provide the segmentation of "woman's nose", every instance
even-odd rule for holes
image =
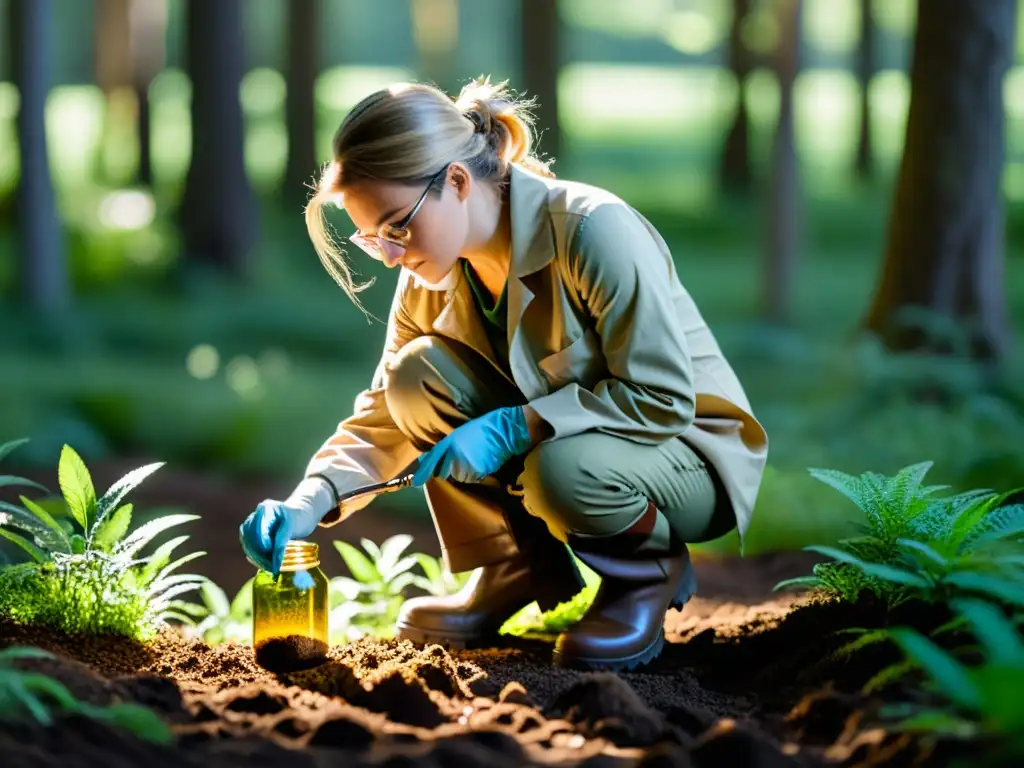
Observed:
[[[405,254],[405,250],[403,247],[381,240],[381,259],[388,268],[392,268],[399,264]]]

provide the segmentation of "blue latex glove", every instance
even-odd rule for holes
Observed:
[[[531,446],[531,440],[522,407],[507,407],[498,409],[461,425],[421,456],[411,484],[415,487],[422,487],[430,478],[451,479],[466,483],[479,482],[498,471],[507,461],[526,452]]]
[[[317,515],[311,508],[295,506],[273,500],[266,500],[257,506],[240,527],[240,539],[242,548],[248,560],[257,567],[277,577],[281,568],[286,544],[291,540],[304,538],[316,530],[322,515]]]

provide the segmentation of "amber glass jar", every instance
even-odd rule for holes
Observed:
[[[253,583],[253,640],[256,662],[272,672],[292,672],[317,666],[326,660],[329,647],[329,582],[320,568],[318,547],[315,543],[298,540],[287,543],[279,577],[260,569]]]

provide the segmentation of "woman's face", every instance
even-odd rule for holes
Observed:
[[[357,230],[351,241],[390,267],[403,266],[428,283],[440,283],[455,265],[466,243],[468,228],[467,201],[472,180],[468,171],[459,164],[453,164],[446,169],[427,193],[428,182],[411,185],[389,181],[369,180],[354,183],[344,188],[344,206]]]

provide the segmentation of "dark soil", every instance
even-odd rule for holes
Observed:
[[[270,672],[279,673],[288,673],[301,671],[316,667],[326,662],[329,650],[328,643],[307,637],[295,635],[290,635],[286,637],[263,640],[255,645],[254,654],[257,664]]]
[[[0,645],[32,644],[58,653],[58,661],[19,662],[57,677],[80,696],[96,704],[133,700],[154,708],[175,728],[177,744],[167,748],[153,746],[105,726],[68,716],[50,728],[0,725],[0,764],[6,768],[168,766],[467,766],[502,767],[562,764],[601,768],[605,766],[789,767],[831,765],[948,765],[957,752],[951,745],[898,735],[879,726],[878,702],[856,692],[869,676],[896,658],[886,649],[861,653],[853,663],[833,658],[830,652],[851,638],[833,634],[837,628],[880,625],[887,619],[878,604],[842,606],[797,595],[771,595],[771,586],[782,578],[807,572],[809,561],[802,554],[696,563],[702,591],[684,610],[665,617],[669,643],[661,657],[646,669],[626,674],[584,673],[552,668],[550,639],[509,638],[505,648],[456,652],[372,639],[328,649],[325,663],[304,671],[275,674],[257,664],[253,648],[228,645],[211,649],[168,632],[146,647],[116,638],[77,638],[11,625],[0,625]],[[927,628],[945,617],[918,607],[888,620]],[[906,692],[896,689],[885,694],[901,698]]]

